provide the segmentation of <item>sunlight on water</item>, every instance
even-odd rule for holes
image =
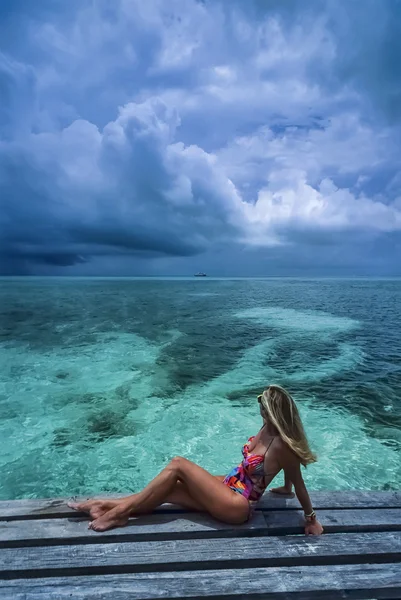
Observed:
[[[83,321],[74,330],[69,322],[55,322],[52,331],[65,336],[62,343],[36,344],[20,335],[2,342],[0,360],[3,367],[0,388],[0,438],[3,442],[0,451],[0,498],[53,496],[106,491],[138,490],[175,455],[183,455],[215,473],[225,473],[240,460],[241,444],[261,426],[256,399],[257,392],[270,382],[283,382],[294,392],[312,445],[319,455],[319,462],[305,470],[306,481],[313,489],[380,489],[399,486],[401,482],[400,454],[390,419],[385,436],[376,435],[384,425],[379,423],[372,436],[372,425],[364,412],[339,404],[330,404],[324,395],[314,391],[314,386],[336,381],[338,398],[347,394],[340,380],[348,373],[352,378],[363,366],[367,354],[352,334],[362,326],[357,319],[336,316],[320,311],[265,307],[237,310],[233,307],[217,316],[221,322],[228,319],[227,342],[218,351],[202,337],[202,322],[189,326],[192,321],[185,311],[185,320],[167,318],[156,337],[111,328],[108,319],[103,319],[96,325]],[[235,330],[235,319],[252,326],[252,332],[215,376],[206,375],[215,352],[215,361],[226,359],[224,348],[246,334],[248,330]],[[175,370],[182,364],[188,364],[189,374],[177,374]],[[215,293],[209,292],[204,301],[214,301]],[[321,356],[321,344],[327,349],[327,355]],[[191,375],[200,366],[198,379]]]

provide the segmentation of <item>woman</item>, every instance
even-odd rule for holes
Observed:
[[[92,500],[82,503],[69,503],[70,508],[83,512],[88,512],[93,520],[88,527],[96,531],[103,531],[126,524],[130,516],[149,513],[162,503],[170,503],[177,504],[189,509],[207,512],[217,519],[227,523],[238,524],[243,523],[251,517],[253,504],[260,499],[266,488],[277,474],[283,469],[285,476],[285,488],[276,488],[276,493],[291,492],[292,485],[305,514],[305,534],[320,535],[323,531],[322,525],[318,522],[302,477],[300,466],[315,462],[316,458],[309,447],[297,408],[289,393],[279,386],[271,385],[258,398],[263,425],[258,434],[251,437],[242,449],[243,461],[226,476],[214,476],[196,464],[182,457],[176,457],[141,491],[125,498],[113,500]]]

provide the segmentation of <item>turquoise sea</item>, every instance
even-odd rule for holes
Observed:
[[[256,396],[271,381],[287,386],[297,400],[313,449],[319,454],[319,462],[305,470],[305,480],[311,489],[392,489],[401,487],[401,280],[354,279],[157,279],[2,278],[0,286],[0,499],[59,496],[140,489],[175,455],[183,455],[216,474],[223,474],[240,461],[240,445],[261,426]]]

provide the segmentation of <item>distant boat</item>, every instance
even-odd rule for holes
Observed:
[[[200,272],[197,273],[193,276],[198,277],[205,277],[207,276],[206,273]]]

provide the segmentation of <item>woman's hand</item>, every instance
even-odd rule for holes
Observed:
[[[283,486],[279,487],[270,489],[270,492],[274,494],[290,496],[292,499],[295,495],[292,491],[292,486],[290,487]]]
[[[318,520],[316,519],[315,519],[310,521],[306,521],[305,526],[305,534],[308,535],[313,535],[317,536],[322,534],[324,530],[322,526]]]

